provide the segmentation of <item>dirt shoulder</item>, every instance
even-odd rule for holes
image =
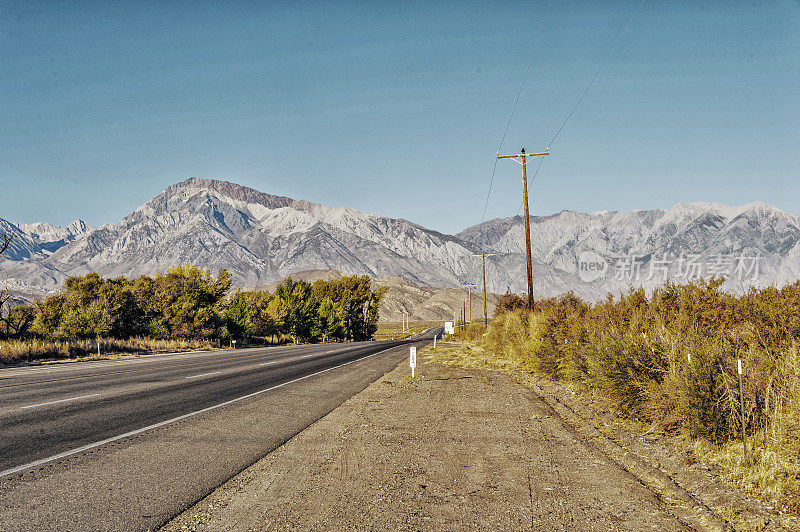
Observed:
[[[725,529],[728,524],[688,492],[668,488],[624,460],[635,453],[606,448],[606,438],[578,417],[570,421],[567,404],[522,376],[487,370],[426,363],[417,368],[419,377],[411,382],[405,363],[221,487],[167,525],[166,530],[378,529],[422,530],[475,528],[489,530],[640,530]],[[774,526],[774,522],[759,516],[755,527]]]

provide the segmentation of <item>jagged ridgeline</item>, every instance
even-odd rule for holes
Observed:
[[[487,262],[487,288],[492,293],[527,291],[522,217],[494,219],[451,236],[422,227],[409,221],[271,195],[225,181],[192,178],[171,186],[117,223],[95,228],[78,221],[64,228],[42,223],[26,225],[0,219],[0,228],[16,234],[12,245],[0,259],[0,270],[13,296],[21,302],[57,292],[67,277],[94,271],[105,277],[151,275],[185,263],[212,270],[228,269],[234,287],[267,285],[303,270],[337,270],[345,275],[368,275],[374,278],[400,277],[418,286],[458,288],[463,282],[481,283],[481,261],[472,254],[483,252],[495,253]],[[537,296],[554,296],[571,290],[591,302],[640,284],[650,290],[668,280],[683,282],[714,275],[727,277],[725,289],[788,283],[800,277],[800,218],[760,202],[734,208],[712,203],[687,203],[663,210],[581,213],[566,211],[550,216],[532,217],[534,289]]]

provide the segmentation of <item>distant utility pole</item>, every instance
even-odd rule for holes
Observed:
[[[462,299],[462,330],[466,330],[466,325],[467,327],[466,320],[466,299]]]
[[[468,321],[470,324],[472,320],[471,315],[471,289],[476,287],[477,286],[471,283],[463,283],[463,286],[466,286],[468,289],[468,309],[469,309],[468,313],[469,317]],[[466,315],[465,318],[466,320]]]
[[[528,192],[526,172],[526,158],[539,156],[550,155],[549,151],[537,153],[526,154],[525,149],[522,148],[521,153],[514,155],[497,155],[497,159],[514,158],[522,158],[520,163],[522,167],[523,196],[525,223],[527,262],[528,300],[528,308],[533,311],[533,291],[532,268],[531,249],[530,228],[528,198]]]
[[[485,328],[488,328],[487,298],[486,279],[486,275],[485,260],[486,256],[493,256],[496,254],[492,253],[487,255],[485,252],[480,254],[473,254],[474,257],[481,256],[482,258],[483,287],[484,318]]]

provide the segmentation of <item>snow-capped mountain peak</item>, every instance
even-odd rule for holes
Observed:
[[[524,228],[522,216],[491,220],[450,237],[408,221],[269,194],[226,181],[192,178],[170,186],[117,223],[93,228],[78,220],[64,228],[44,223],[24,225],[0,220],[0,227],[18,234],[0,261],[0,269],[18,291],[36,295],[56,290],[67,276],[95,271],[105,276],[152,274],[178,264],[193,264],[214,270],[227,267],[238,286],[264,285],[301,270],[337,270],[345,274],[364,274],[379,278],[398,276],[419,285],[454,287],[481,280],[480,263],[472,254],[483,251],[497,253],[487,260],[488,289],[493,292],[526,291]],[[550,216],[531,217],[535,293],[541,297],[571,290],[592,300],[637,284],[653,287],[667,278],[678,280],[687,257],[703,256],[715,272],[736,257],[759,257],[758,277],[745,280],[751,284],[766,284],[796,279],[800,271],[800,219],[795,215],[759,202],[733,207],[716,203],[690,202],[664,209],[583,213],[565,210]],[[586,280],[579,261],[588,254],[607,265],[603,278]],[[621,268],[630,262],[640,277]],[[665,275],[647,277],[647,272],[663,273],[668,262]]]

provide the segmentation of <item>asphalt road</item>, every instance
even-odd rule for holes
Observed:
[[[258,460],[397,365],[408,353],[408,342],[360,342],[163,355],[139,358],[0,370],[0,530],[131,530],[156,528],[241,470]],[[417,341],[433,336],[430,331]]]

